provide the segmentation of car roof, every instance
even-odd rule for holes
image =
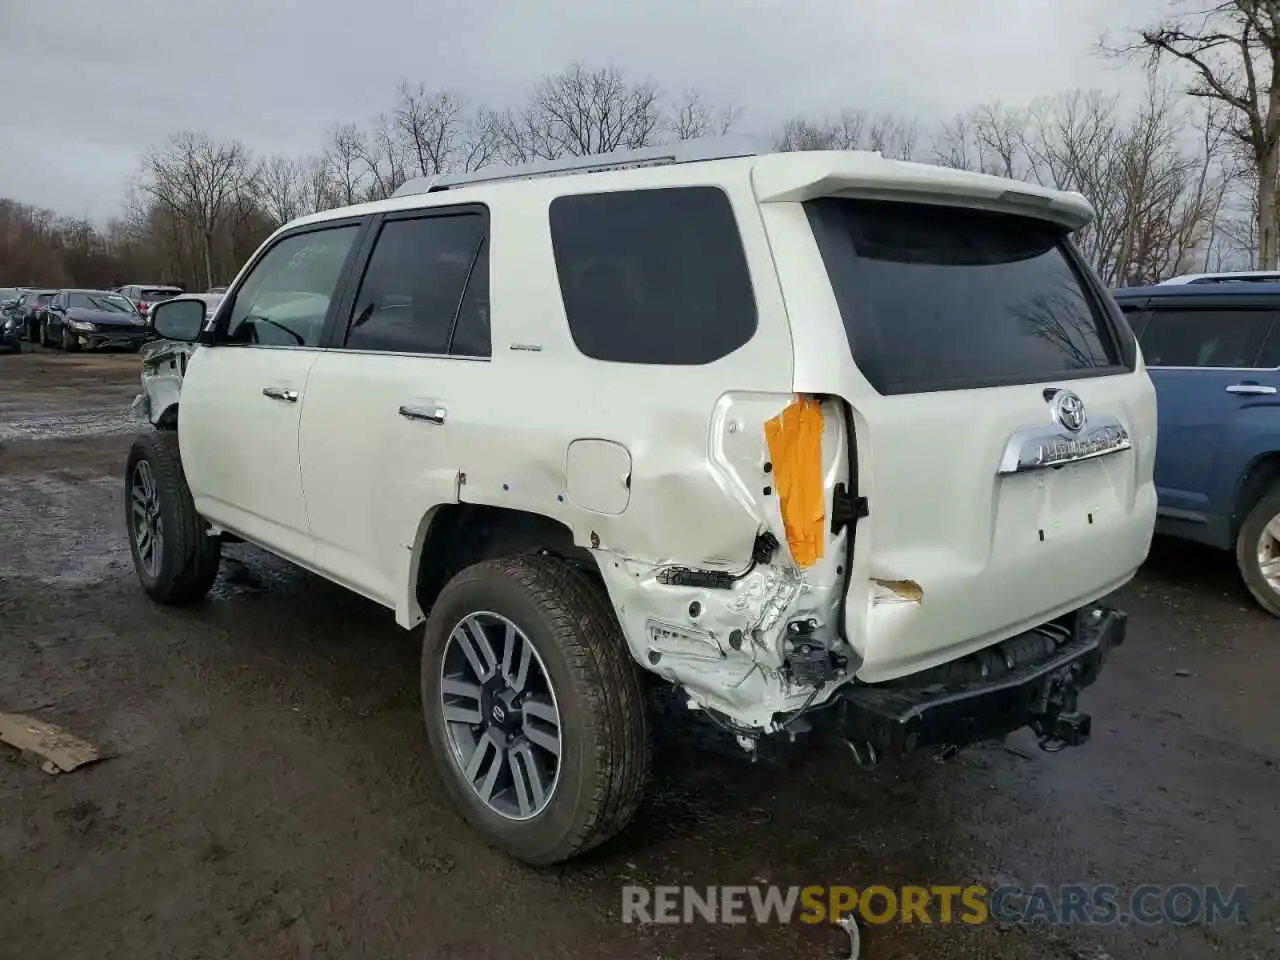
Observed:
[[[1235,271],[1183,274],[1161,281],[1161,285],[1173,285],[1215,283],[1248,282],[1264,282],[1262,278],[1280,279],[1280,271],[1268,270],[1251,270],[1249,271]]]
[[[1118,288],[1111,291],[1113,297],[1120,302],[1141,300],[1162,301],[1178,300],[1189,301],[1212,301],[1239,302],[1251,298],[1258,302],[1271,302],[1280,301],[1280,283],[1246,282],[1234,283],[1223,283],[1156,285],[1122,288]]]

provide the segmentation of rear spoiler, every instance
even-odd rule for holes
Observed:
[[[757,198],[761,203],[799,201],[825,196],[840,196],[943,204],[1011,213],[1051,221],[1075,231],[1089,224],[1094,218],[1093,208],[1081,194],[1054,190],[1019,181],[931,165],[886,159],[876,152],[848,151],[815,151],[766,155],[757,160],[751,176]]]

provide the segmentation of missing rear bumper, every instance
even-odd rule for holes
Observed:
[[[945,753],[976,742],[999,738],[1028,725],[1036,734],[1042,749],[1053,751],[1087,742],[1091,731],[1091,718],[1077,709],[1078,692],[1095,682],[1111,648],[1123,642],[1127,617],[1121,610],[1091,606],[955,662],[902,680],[878,684],[854,684],[837,693],[827,711],[861,762],[906,753],[921,748],[940,748]]]

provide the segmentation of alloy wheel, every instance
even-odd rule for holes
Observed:
[[[1257,544],[1257,557],[1260,571],[1262,576],[1273,590],[1280,594],[1280,514],[1276,514],[1263,528]]]
[[[147,574],[154,578],[158,577],[161,568],[163,544],[163,521],[161,516],[158,489],[150,464],[145,460],[139,460],[135,465],[130,492],[130,526],[139,560]]]
[[[551,800],[560,778],[562,748],[561,721],[555,692],[547,667],[526,634],[508,619],[492,612],[475,612],[463,618],[450,633],[441,660],[440,704],[452,759],[477,797],[492,811],[509,820],[527,820],[540,814]]]

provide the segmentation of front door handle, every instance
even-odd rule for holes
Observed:
[[[262,389],[262,394],[266,397],[273,399],[294,403],[298,401],[300,395],[297,390],[279,387],[267,387]]]
[[[1241,395],[1275,395],[1277,392],[1277,388],[1273,386],[1260,384],[1251,382],[1245,382],[1226,386],[1226,392]]]
[[[444,424],[447,416],[447,409],[437,404],[419,404],[412,403],[399,406],[399,414],[407,419],[424,421],[440,425]]]

